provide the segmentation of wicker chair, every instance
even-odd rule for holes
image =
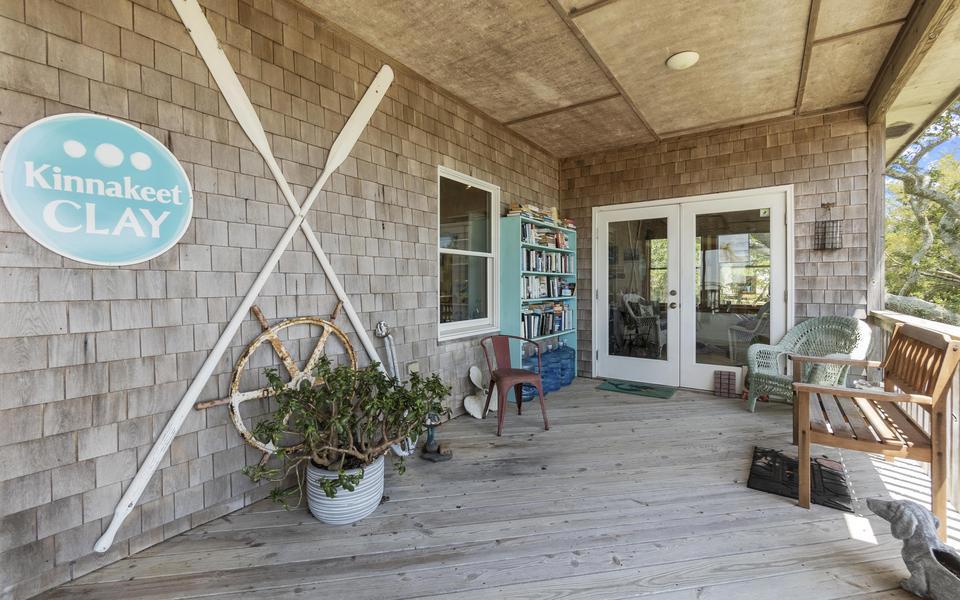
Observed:
[[[729,359],[735,364],[743,364],[737,362],[742,354],[741,347],[749,347],[750,343],[757,337],[768,331],[770,303],[768,302],[761,306],[753,318],[748,318],[741,321],[742,324],[733,325],[728,328],[728,345]]]
[[[815,317],[802,322],[790,330],[776,345],[754,344],[749,347],[747,357],[749,372],[749,384],[748,409],[753,413],[758,398],[763,395],[788,401],[793,397],[793,379],[786,371],[786,355],[791,354],[822,357],[833,355],[858,360],[865,359],[870,347],[871,337],[870,327],[864,322],[854,318],[844,317]],[[843,385],[849,368],[840,365],[806,365],[800,381],[821,385]]]

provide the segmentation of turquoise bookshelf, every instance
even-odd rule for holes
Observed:
[[[520,336],[522,332],[521,313],[527,306],[546,302],[566,304],[570,310],[572,320],[569,328],[564,331],[541,336],[530,336],[533,340],[539,342],[542,349],[546,350],[548,345],[556,346],[561,340],[576,351],[576,296],[548,297],[532,299],[522,297],[523,276],[540,276],[559,279],[566,283],[576,283],[576,231],[523,216],[507,216],[501,218],[500,229],[500,327],[501,333]],[[523,268],[523,250],[532,250],[568,256],[570,263],[566,272],[530,271]],[[570,248],[560,249],[522,241],[522,227],[525,222],[531,224],[539,229],[557,231],[567,234]],[[520,367],[522,348],[514,342],[511,346],[511,362],[516,367]]]

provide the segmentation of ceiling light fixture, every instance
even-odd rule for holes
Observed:
[[[693,66],[699,61],[700,55],[694,51],[684,51],[671,55],[666,61],[666,66],[672,70],[679,71],[687,69]]]
[[[885,138],[897,138],[905,135],[914,127],[913,123],[898,121],[887,126],[885,130]]]

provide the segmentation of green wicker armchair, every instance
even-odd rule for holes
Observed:
[[[763,395],[788,401],[792,399],[792,377],[787,374],[786,359],[787,354],[796,354],[821,357],[835,354],[854,359],[865,359],[869,349],[871,338],[871,329],[865,322],[849,317],[815,317],[802,322],[791,329],[776,345],[754,344],[749,347],[747,355],[749,384],[748,409],[753,413],[758,398]],[[801,381],[823,385],[844,385],[848,367],[836,365],[806,365]]]

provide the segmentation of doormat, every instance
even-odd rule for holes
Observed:
[[[607,379],[595,389],[597,390],[610,391],[634,395],[644,396],[662,399],[668,399],[673,396],[677,388],[673,387],[611,379]]]
[[[798,459],[778,451],[759,447],[755,447],[747,488],[795,499],[798,499]],[[811,502],[841,511],[853,513],[853,501],[843,464],[823,457],[811,458]]]

